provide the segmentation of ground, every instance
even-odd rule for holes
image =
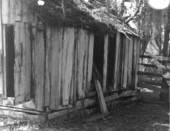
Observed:
[[[133,131],[169,131],[169,114],[170,116],[169,109],[169,105],[168,103],[160,102],[146,102],[139,100],[138,101],[134,101],[125,103],[113,104],[112,108],[110,110],[110,114],[104,118],[98,120],[93,122],[85,122],[87,118],[87,117],[82,118],[78,120],[76,116],[75,119],[74,119],[63,121],[53,120],[48,123],[43,124],[39,125],[34,123],[31,123],[21,122],[18,126],[10,127],[16,131],[81,131]],[[1,130],[4,129],[4,131],[8,131],[9,127],[7,128],[1,128]],[[5,120],[8,121],[10,120]]]

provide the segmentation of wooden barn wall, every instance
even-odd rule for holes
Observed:
[[[76,100],[79,99],[85,98],[86,95],[90,87],[90,83],[92,75],[93,51],[94,35],[90,33],[87,31],[81,29],[67,28],[47,28],[46,59],[46,80],[45,93],[46,91],[45,98],[45,106],[50,106],[51,109],[58,109],[63,106],[66,106],[75,104]]]
[[[117,33],[116,40],[115,64],[114,79],[114,85],[113,89],[135,89],[136,85],[137,69],[136,69],[138,64],[139,50],[139,42],[140,44],[139,38],[132,36],[129,37],[129,38],[119,33]]]
[[[7,68],[6,70],[6,43],[7,41],[9,45],[13,43],[15,52],[13,53],[15,54],[14,61],[14,87],[10,87],[15,89],[14,90],[15,104],[24,102],[30,100],[31,80],[31,45],[32,41],[31,38],[32,34],[31,31],[31,27],[36,25],[37,23],[37,17],[27,9],[26,3],[30,1],[28,0],[0,0],[0,46],[3,53],[3,86],[4,87],[0,86],[0,94],[3,94],[5,98],[6,96],[7,98],[6,81],[6,74],[8,70]],[[11,35],[7,32],[8,27],[13,27],[10,29],[13,29],[11,33],[14,33],[14,42],[9,43],[8,36],[9,35]]]

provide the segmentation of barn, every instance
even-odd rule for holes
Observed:
[[[117,98],[124,94],[127,94],[128,90],[132,95],[135,91],[137,84],[137,70],[140,44],[141,42],[140,37],[121,20],[112,13],[108,13],[104,7],[101,7],[100,0],[96,3],[80,3],[75,1],[67,0],[63,4],[61,0],[46,0],[45,5],[41,6],[38,5],[36,0],[0,0],[0,51],[1,55],[0,60],[0,85],[0,105],[1,109],[14,109],[17,111],[21,110],[27,112],[31,112],[37,114],[47,114],[48,118],[52,119],[53,118],[69,112],[74,108],[81,109],[82,107],[86,107],[95,103],[96,90],[94,80],[96,79],[100,82],[106,101],[113,100],[113,96]],[[117,94],[118,90],[122,94]]]

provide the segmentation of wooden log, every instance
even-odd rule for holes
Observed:
[[[101,119],[108,116],[110,113],[106,112],[108,113],[100,114],[98,114],[91,117],[86,120],[86,122],[93,122],[97,120]]]
[[[107,113],[108,112],[107,108],[104,97],[103,92],[101,86],[101,85],[98,80],[95,79],[95,84],[96,90],[98,97],[100,108],[102,113]]]
[[[9,1],[11,0],[2,0],[2,23],[5,24],[9,24],[10,8],[10,5],[9,7],[10,2]]]
[[[63,45],[64,45],[63,54],[63,60],[65,61],[64,76],[64,81],[62,89],[63,89],[62,92],[63,101],[62,102],[63,105],[68,105],[69,103],[70,88],[71,86],[72,73],[73,67],[73,57],[74,41],[75,36],[74,38],[74,36],[75,32],[74,34],[74,29],[72,28],[67,28],[69,29],[65,29]]]
[[[42,111],[44,107],[44,77],[45,73],[44,68],[45,70],[44,63],[45,65],[44,61],[45,61],[44,43],[45,45],[44,40],[44,32],[41,31],[36,33],[36,37],[34,38],[36,38],[34,48],[34,58],[35,56],[34,61],[35,59],[34,64],[34,70],[35,74],[34,79],[36,89],[35,90],[35,98],[37,110],[38,110]]]
[[[109,39],[109,35],[107,35],[109,34],[105,35],[104,40],[104,58],[103,71],[103,91],[106,91],[107,81],[107,77],[108,63],[108,49]]]

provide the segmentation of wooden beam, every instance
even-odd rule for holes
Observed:
[[[104,38],[104,58],[103,71],[103,91],[106,91],[107,81],[107,77],[108,63],[108,49],[109,39],[109,35],[107,34]]]
[[[99,81],[95,79],[94,82],[95,80],[95,85],[97,93],[100,106],[101,112],[103,113],[107,113],[108,112],[107,108],[104,97],[103,93],[100,82]]]
[[[84,100],[80,100],[76,102],[75,107],[74,107],[67,109],[59,111],[57,111],[53,113],[48,114],[48,119],[53,119],[60,116],[65,115],[68,113],[70,113],[74,111],[74,110],[78,110],[83,108],[87,108],[87,107],[92,105],[96,103],[96,100],[94,99],[82,99]],[[112,101],[121,97],[136,96],[138,94],[136,90],[129,90],[125,91],[119,94],[117,93],[112,94],[114,95],[108,96],[104,98],[106,102]],[[84,103],[82,106],[82,102]]]

